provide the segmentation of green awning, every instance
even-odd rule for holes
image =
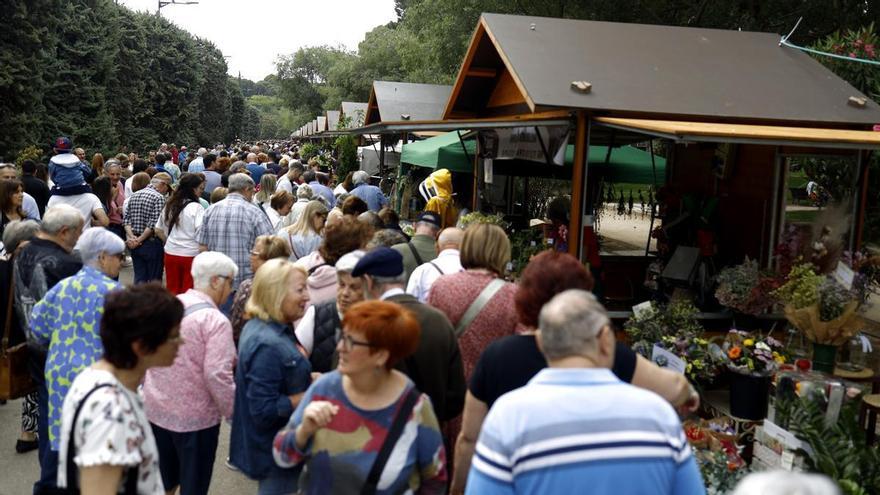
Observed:
[[[453,172],[473,173],[473,159],[476,152],[476,143],[475,139],[464,140],[464,147],[468,149],[466,156],[457,132],[449,132],[427,139],[403,145],[400,163],[408,163],[416,166],[434,169],[445,168]]]
[[[456,132],[450,132],[431,138],[404,145],[401,156],[401,162],[432,169],[446,168],[453,172],[472,173],[474,156],[476,152],[476,143],[474,139],[464,140],[467,155]],[[604,164],[608,147],[600,146],[591,146],[589,155],[590,173],[600,176],[606,181],[618,183],[628,183],[651,184],[655,182],[655,173],[652,166],[650,153],[631,146],[622,146],[613,149],[608,165]],[[495,172],[501,174],[510,171],[511,175],[556,176],[571,176],[570,170],[573,162],[574,145],[568,145],[566,152],[564,167],[558,167],[535,162],[504,160],[495,160]],[[665,179],[666,159],[655,155],[656,173],[656,183],[662,183]],[[552,173],[548,173],[548,167],[553,167]]]

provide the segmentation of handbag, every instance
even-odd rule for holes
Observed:
[[[412,387],[403,402],[394,419],[386,437],[373,464],[361,491],[361,495],[372,495],[376,493],[379,480],[387,462],[400,436],[414,406],[420,396],[420,392],[414,387]]]
[[[29,352],[25,342],[9,348],[9,344],[12,328],[12,319],[14,292],[13,279],[9,278],[9,290],[3,336],[0,342],[0,400],[14,400],[36,391],[36,387],[32,380],[28,367]]]

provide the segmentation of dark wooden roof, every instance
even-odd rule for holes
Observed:
[[[362,126],[366,117],[368,103],[362,102],[347,102],[343,101],[341,104],[341,117],[347,117],[351,119],[350,124],[345,128],[356,128]]]
[[[372,87],[365,126],[371,124],[383,121],[424,121],[441,119],[453,86],[382,81],[374,81]]]
[[[483,14],[456,84],[454,93],[445,114],[447,118],[463,115],[485,115],[487,103],[507,71],[513,78],[512,87],[520,91],[525,111],[541,111],[551,108],[584,109],[603,115],[638,115],[650,118],[670,117],[702,120],[784,122],[805,125],[830,124],[847,125],[880,123],[880,107],[871,100],[862,109],[848,104],[850,96],[865,96],[802,51],[779,45],[780,36],[776,34],[491,14]],[[593,85],[590,93],[582,93],[571,89],[572,81],[587,81]]]

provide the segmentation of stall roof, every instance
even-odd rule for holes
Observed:
[[[322,132],[326,130],[327,119],[326,116],[317,116],[316,120],[317,124],[317,131],[318,133]]]
[[[341,104],[340,118],[347,117],[351,119],[346,128],[355,128],[363,126],[366,116],[368,104],[364,102],[347,102],[343,101]]]
[[[491,14],[482,14],[444,115],[453,118],[489,115],[505,106],[533,112],[554,108],[582,109],[605,115],[762,123],[770,122],[817,126],[864,125],[880,123],[880,106],[870,100],[861,108],[848,104],[848,98],[865,96],[802,51],[779,45],[778,34]],[[590,82],[592,91],[585,93],[571,89],[574,81]]]
[[[816,145],[824,147],[834,147],[864,149],[880,149],[880,132],[794,127],[673,121],[600,117],[596,117],[596,121],[604,126],[640,134],[667,138],[678,141],[711,141],[737,143],[750,143],[788,145]]]
[[[384,121],[425,121],[441,119],[453,86],[382,81],[374,81],[369,100],[366,118],[364,125],[368,125]]]
[[[327,121],[326,126],[326,130],[333,131],[337,130],[339,120],[340,116],[340,111],[336,110],[326,110],[326,117]]]

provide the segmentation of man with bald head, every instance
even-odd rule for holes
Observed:
[[[462,229],[452,227],[442,230],[437,239],[436,246],[438,257],[417,267],[410,276],[407,287],[407,292],[417,298],[422,302],[426,302],[431,287],[436,279],[445,274],[457,273],[463,270],[460,260],[460,255],[459,251],[464,233]]]
[[[256,162],[258,158],[256,153],[251,152],[247,156],[247,163],[246,167],[249,172],[252,179],[254,180],[255,184],[260,184],[261,178],[263,174],[268,171],[260,164]]]

